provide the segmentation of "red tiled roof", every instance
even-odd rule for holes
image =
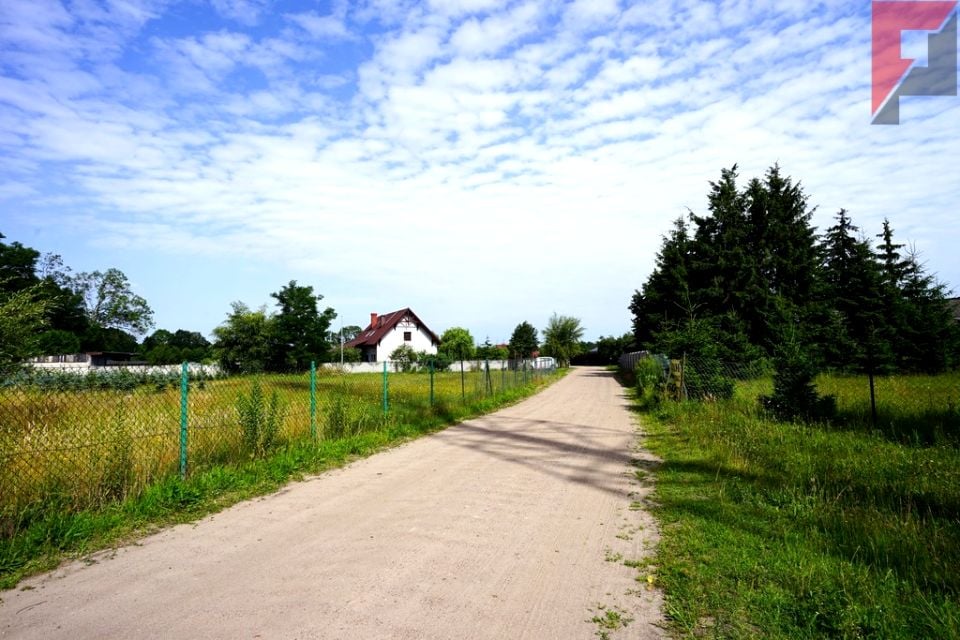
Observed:
[[[388,333],[402,320],[406,317],[411,317],[418,327],[422,329],[435,343],[439,344],[440,338],[428,328],[422,320],[410,308],[408,308],[377,316],[376,326],[369,325],[352,340],[346,343],[346,347],[377,346],[381,339]]]

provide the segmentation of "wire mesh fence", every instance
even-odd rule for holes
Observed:
[[[768,363],[762,362],[752,362],[738,363],[721,361],[716,359],[683,355],[674,358],[661,354],[640,351],[623,354],[619,360],[619,366],[623,371],[635,372],[641,366],[654,373],[663,394],[672,400],[707,400],[726,399],[732,397],[739,383],[757,382],[759,388],[769,382],[772,371]]]
[[[868,432],[901,444],[916,446],[960,446],[960,371],[931,374],[893,374],[877,376],[866,373],[823,371],[810,380],[809,395],[807,386],[787,379],[787,393],[794,391],[797,396],[775,401],[784,403],[792,413],[783,411],[774,403],[776,388],[774,364],[766,361],[732,362],[696,356],[671,357],[645,352],[633,352],[620,357],[620,368],[636,387],[638,403],[644,407],[656,407],[664,400],[695,400],[747,415],[779,420],[800,421],[841,429]]]
[[[535,384],[554,371],[534,367],[524,360],[495,371],[482,361],[460,371],[458,362],[445,372],[426,368],[398,373],[403,368],[384,362],[382,372],[352,374],[331,367],[295,374],[267,374],[221,377],[196,368],[175,373],[25,373],[0,385],[0,534],[14,534],[18,515],[33,504],[56,504],[71,510],[97,506],[134,495],[158,479],[176,474],[186,476],[208,467],[250,460],[284,444],[337,439],[409,421],[420,424],[425,418],[449,416],[452,408],[500,396],[516,388]]]

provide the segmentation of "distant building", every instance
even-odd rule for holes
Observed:
[[[70,354],[36,357],[28,360],[29,364],[43,368],[96,368],[113,366],[142,365],[147,363],[140,361],[135,361],[134,358],[137,354],[130,352],[87,352],[78,354]]]
[[[947,303],[952,313],[953,317],[956,322],[960,323],[960,297],[947,299]]]
[[[371,313],[369,325],[352,340],[346,343],[346,347],[359,349],[361,353],[361,360],[365,362],[376,362],[389,360],[390,354],[401,345],[407,345],[415,351],[422,351],[433,354],[437,353],[440,340],[411,309],[407,308],[385,314]]]

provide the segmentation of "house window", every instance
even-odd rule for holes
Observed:
[[[408,342],[412,340],[412,332],[408,331],[405,331],[404,334],[404,338],[403,338],[405,342]]]

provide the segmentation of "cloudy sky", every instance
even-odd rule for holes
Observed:
[[[43,251],[59,253],[76,270],[120,267],[153,306],[159,328],[211,331],[236,299],[257,307],[291,278],[314,287],[348,324],[365,324],[369,313],[411,306],[437,332],[454,325],[467,326],[478,339],[506,340],[520,320],[542,328],[552,311],[581,317],[589,338],[628,331],[630,296],[648,274],[662,235],[687,208],[703,213],[709,181],[737,162],[744,182],[775,162],[806,187],[820,228],[843,206],[870,236],[888,216],[901,240],[912,242],[939,278],[960,289],[960,177],[960,98],[904,98],[900,126],[871,126],[870,3],[806,0],[495,2],[488,0],[313,2],[274,0],[1,0],[0,14],[0,233]],[[926,34],[906,33],[902,53],[925,65]]]

